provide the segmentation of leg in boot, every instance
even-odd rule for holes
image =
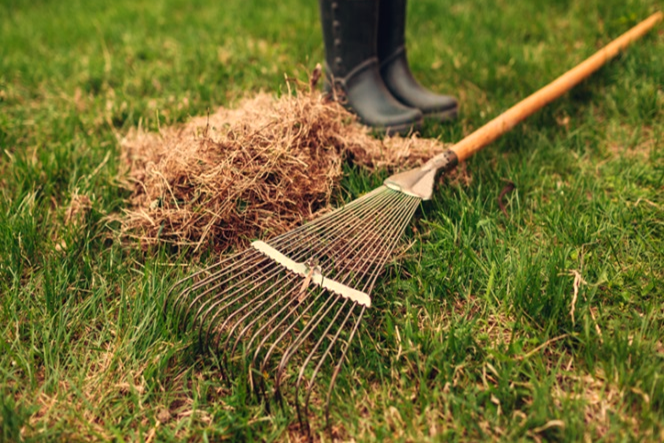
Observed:
[[[388,133],[399,132],[403,133],[419,127],[422,121],[422,114],[419,110],[405,105],[394,98],[386,87],[380,75],[377,55],[376,40],[378,25],[378,0],[319,0],[321,19],[326,55],[326,74],[329,82],[346,106],[356,113],[362,123]]]
[[[395,98],[407,105],[421,110],[425,117],[443,120],[454,118],[457,113],[457,102],[455,98],[434,93],[421,86],[414,78],[408,65],[405,47],[406,0],[381,0],[379,10],[378,54],[380,62],[380,72],[387,87]]]

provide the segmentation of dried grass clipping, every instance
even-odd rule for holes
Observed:
[[[122,235],[140,239],[144,245],[165,242],[180,246],[213,247],[219,251],[242,245],[255,238],[268,238],[288,230],[319,213],[330,209],[330,199],[341,178],[343,162],[349,159],[369,169],[414,166],[444,149],[439,141],[396,137],[377,140],[364,128],[356,123],[355,118],[339,104],[326,100],[317,90],[274,97],[263,93],[243,101],[237,109],[221,109],[208,116],[195,118],[183,125],[161,129],[157,134],[138,129],[132,130],[122,142],[123,155],[133,187],[129,208],[122,219]]]

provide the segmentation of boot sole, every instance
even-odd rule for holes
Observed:
[[[443,122],[455,119],[458,115],[458,109],[456,106],[455,108],[443,111],[436,111],[429,113],[423,113],[424,118],[428,120],[434,120],[438,121]]]
[[[403,123],[403,124],[384,127],[368,126],[376,133],[390,136],[397,135],[397,134],[402,136],[419,131],[423,124],[423,120],[419,120],[411,123]]]

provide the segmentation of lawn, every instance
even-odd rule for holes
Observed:
[[[186,121],[221,105],[231,106],[259,91],[287,94],[284,75],[302,79],[324,58],[316,1],[198,0],[39,1],[6,0],[0,6],[0,441],[118,441],[297,440],[303,438],[292,407],[267,409],[248,394],[242,383],[223,380],[214,358],[190,351],[192,338],[175,330],[161,311],[166,291],[177,279],[216,259],[213,255],[200,257],[165,246],[148,248],[119,238],[117,223],[130,194],[120,155],[120,140],[133,127],[157,128]],[[359,441],[636,441],[664,439],[664,30],[663,24],[570,93],[526,121],[463,166],[460,178],[437,188],[433,201],[424,203],[406,236],[410,247],[402,259],[389,265],[349,354],[332,401],[332,436]],[[433,90],[454,93],[461,101],[460,117],[450,124],[427,124],[422,135],[452,143],[566,70],[656,10],[657,1],[483,1],[415,0],[409,6],[409,54],[416,77]],[[379,178],[349,165],[339,198],[356,197],[380,183]],[[312,414],[316,439],[330,440],[319,407]],[[517,187],[504,197],[506,215],[497,201],[509,180]],[[332,369],[323,372],[320,383],[328,384]]]

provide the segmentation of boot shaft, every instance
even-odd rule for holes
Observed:
[[[381,0],[379,6],[379,22],[377,34],[377,54],[381,63],[385,60],[392,56],[405,45],[405,34],[406,18],[407,0]]]
[[[377,57],[378,7],[378,0],[319,0],[320,11],[327,66],[329,73],[338,78],[343,78],[361,64]]]

